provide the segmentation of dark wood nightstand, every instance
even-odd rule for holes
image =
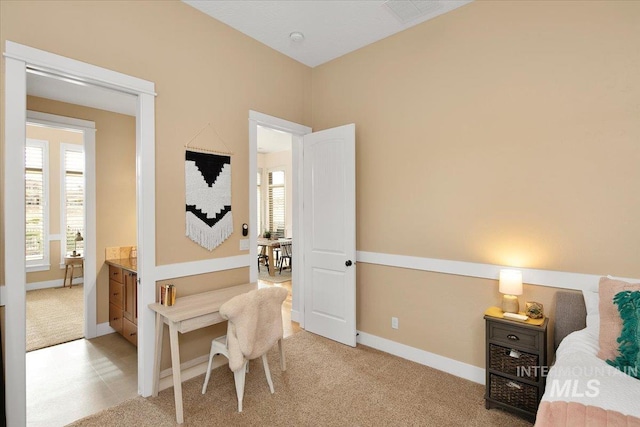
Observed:
[[[545,388],[547,364],[547,332],[548,318],[545,318],[541,325],[534,325],[485,315],[486,325],[486,384],[485,405],[487,409],[496,408],[502,408],[528,419],[534,421],[539,403]]]

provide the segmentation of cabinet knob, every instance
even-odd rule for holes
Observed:
[[[515,341],[518,341],[519,339],[518,335],[511,334],[507,335],[507,337],[509,340]]]

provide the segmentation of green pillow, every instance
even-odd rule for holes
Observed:
[[[607,360],[607,363],[615,367],[625,373],[633,377],[640,379],[640,291],[623,291],[618,293],[614,296],[613,301],[617,306],[623,323],[621,334],[617,341],[619,344],[619,351],[620,355],[613,360]]]

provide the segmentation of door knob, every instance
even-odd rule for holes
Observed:
[[[352,261],[350,260],[348,260],[345,262],[345,267],[346,265],[348,267],[352,265]]]

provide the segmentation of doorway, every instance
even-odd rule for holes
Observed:
[[[292,239],[292,257],[296,267],[292,269],[291,278],[292,295],[291,320],[304,328],[304,317],[302,309],[302,304],[304,291],[301,280],[304,261],[302,257],[302,252],[304,237],[301,231],[302,193],[302,179],[300,175],[302,160],[302,141],[305,134],[311,133],[311,128],[295,123],[254,111],[249,111],[249,161],[250,177],[249,181],[250,233],[250,281],[255,283],[258,279],[258,266],[256,261],[258,254],[258,236],[262,231],[258,221],[258,183],[257,179],[258,167],[258,144],[259,128],[275,131],[290,135],[291,147],[291,226],[290,235]]]
[[[63,79],[71,79],[81,84],[110,89],[136,97],[136,162],[138,166],[136,177],[138,219],[138,268],[140,276],[138,306],[139,310],[138,393],[148,397],[151,393],[152,381],[154,324],[152,312],[145,307],[155,299],[155,183],[154,84],[140,79],[12,42],[7,40],[5,48],[5,154],[4,158],[5,184],[5,287],[2,302],[5,307],[5,321],[6,387],[13,392],[6,396],[7,420],[8,425],[26,425],[26,419],[25,297],[26,276],[25,269],[25,194],[23,186],[11,185],[24,179],[24,155],[26,135],[26,105],[27,69],[44,72]],[[88,263],[85,267],[88,278]]]

